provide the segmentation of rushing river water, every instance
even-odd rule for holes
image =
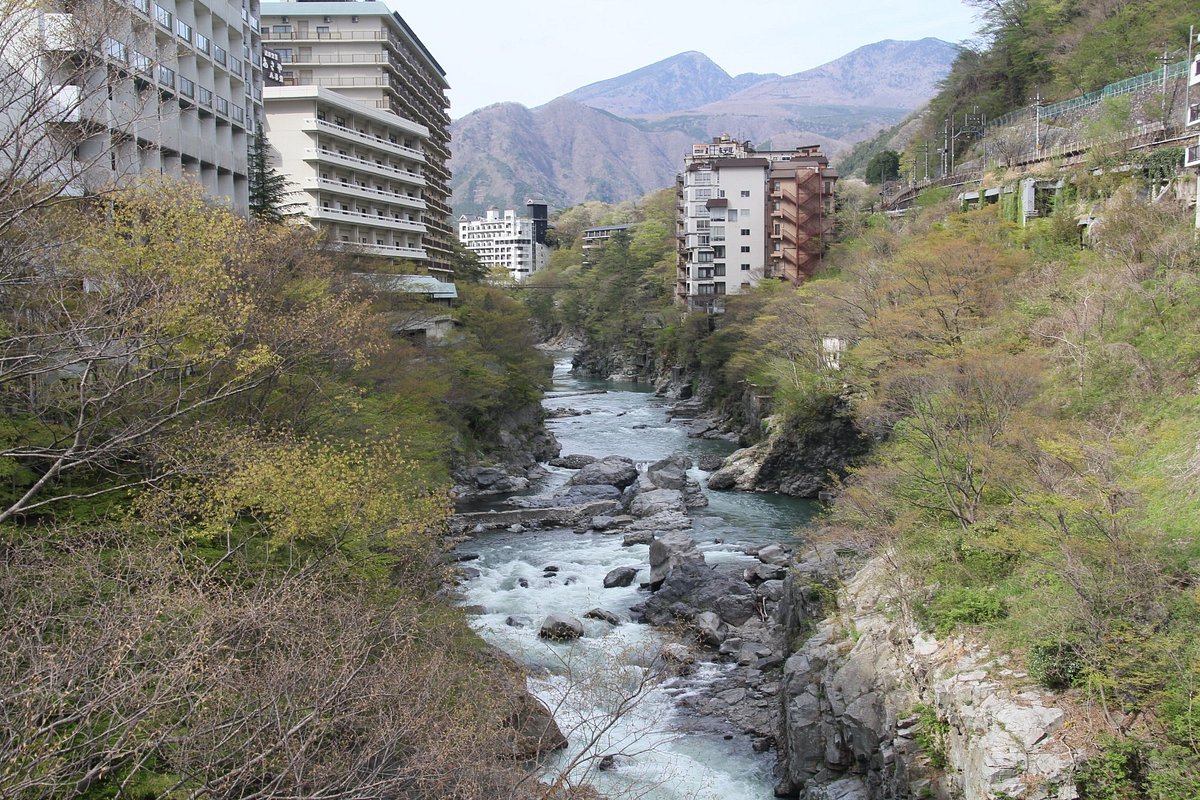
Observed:
[[[652,800],[772,798],[771,756],[753,754],[748,737],[725,738],[720,730],[685,717],[674,705],[680,693],[696,691],[726,668],[709,662],[684,681],[643,688],[649,664],[664,642],[661,632],[632,622],[629,608],[645,597],[636,587],[603,589],[603,576],[620,565],[648,569],[648,546],[621,547],[621,535],[575,534],[569,528],[480,535],[463,547],[481,556],[471,564],[481,574],[464,584],[465,602],[479,610],[472,622],[485,638],[527,664],[546,668],[543,675],[531,680],[531,689],[548,704],[571,743],[550,769],[572,769],[573,777],[594,784],[609,797],[643,797]],[[729,443],[686,438],[683,427],[666,421],[665,402],[649,393],[646,386],[586,380],[569,375],[569,359],[555,363],[554,392],[606,389],[606,393],[547,398],[548,408],[568,407],[591,413],[550,421],[564,454],[621,455],[647,463],[678,452],[696,458],[703,453],[729,453]],[[816,510],[810,502],[772,495],[710,492],[710,506],[693,512],[695,538],[709,563],[752,563],[740,550],[745,544],[790,541]],[[537,628],[548,613],[563,612],[579,618],[596,607],[612,613],[622,622],[615,627],[601,620],[584,619],[585,637],[571,644],[553,644],[537,638]],[[549,492],[562,485],[574,472],[554,468],[538,492]],[[614,769],[598,771],[598,757],[573,765],[582,751],[595,756],[617,754]],[[703,483],[704,473],[695,468],[692,475]]]

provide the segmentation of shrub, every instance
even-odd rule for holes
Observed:
[[[1084,665],[1079,645],[1074,642],[1058,639],[1045,639],[1035,643],[1030,649],[1028,660],[1028,669],[1030,676],[1047,688],[1058,691],[1069,688],[1081,675]]]
[[[951,587],[939,592],[924,610],[928,620],[938,634],[945,634],[962,624],[982,624],[1007,617],[1007,609],[1002,599],[989,590],[969,587]]]

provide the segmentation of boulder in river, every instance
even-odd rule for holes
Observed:
[[[697,614],[693,621],[697,631],[698,636],[703,643],[711,647],[719,647],[724,640],[726,633],[726,626],[716,612],[706,611]]]
[[[650,543],[649,560],[651,568],[650,582],[651,588],[657,588],[676,569],[685,564],[699,565],[704,570],[704,557],[698,550],[689,532],[685,531],[669,531],[656,538]]]
[[[711,611],[715,613],[729,626],[738,627],[757,614],[756,598],[750,587],[739,577],[711,568],[702,561],[689,560],[674,566],[655,593],[633,609],[643,621],[660,626],[681,620],[693,623],[700,612]]]
[[[623,537],[622,544],[623,548],[641,544],[649,544],[655,539],[655,533],[651,530],[640,530],[628,533]]]
[[[626,566],[616,568],[610,571],[603,580],[603,584],[604,588],[621,588],[630,586],[637,575],[638,568],[630,566]]]
[[[673,455],[647,466],[646,476],[655,487],[662,489],[670,489],[683,490],[687,485],[689,481],[686,471],[692,466],[691,460],[681,455]]]
[[[580,638],[583,634],[584,630],[582,623],[577,619],[569,615],[560,613],[552,613],[546,617],[539,629],[538,637],[556,641],[567,641]]]
[[[620,624],[619,618],[611,612],[600,608],[594,608],[583,614],[584,618],[603,621],[615,626]]]
[[[604,485],[613,486],[622,489],[637,480],[638,474],[637,468],[632,460],[621,456],[609,456],[582,467],[570,480],[569,485]]]
[[[697,459],[697,466],[702,470],[709,472],[713,472],[720,469],[724,461],[724,457],[716,454],[702,454]]]
[[[552,466],[569,469],[578,470],[599,460],[594,456],[582,454],[571,454],[552,459],[548,463]]]
[[[683,512],[685,508],[683,492],[675,489],[656,489],[640,493],[635,496],[629,506],[630,513],[634,516],[643,518],[670,511]]]

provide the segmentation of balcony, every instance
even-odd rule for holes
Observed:
[[[351,168],[376,174],[401,179],[405,182],[420,186],[426,186],[426,181],[420,174],[395,168],[384,164],[378,164],[373,161],[322,148],[305,148],[303,160],[324,162],[346,166]]]
[[[340,222],[414,233],[426,233],[426,227],[422,223],[396,219],[391,217],[362,212],[320,207],[309,206],[306,215],[311,219],[316,219],[334,222]]]
[[[352,250],[374,255],[421,260],[426,260],[429,256],[423,248],[415,248],[393,245],[384,245],[342,242],[338,242],[333,245],[338,249]]]
[[[366,144],[374,148],[397,154],[414,161],[425,162],[425,157],[423,152],[372,134],[361,132],[351,128],[321,119],[310,118],[303,121],[303,129],[310,131],[323,131],[337,138],[353,142]],[[427,132],[423,130],[412,130],[411,132],[424,136]]]
[[[312,177],[302,180],[302,186],[309,191],[323,190],[341,195],[379,201],[419,210],[425,210],[426,204],[422,199],[398,193],[326,178]]]
[[[322,32],[309,31],[305,32],[289,31],[281,32],[261,31],[262,41],[316,41],[333,40],[382,41],[388,38],[386,31],[376,30],[374,31],[344,31]]]

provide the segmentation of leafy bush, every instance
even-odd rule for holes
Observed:
[[[1072,686],[1082,673],[1084,662],[1079,647],[1076,643],[1059,639],[1045,639],[1034,644],[1030,649],[1028,660],[1028,669],[1030,676],[1044,686],[1054,690],[1063,690]]]
[[[992,591],[973,587],[950,587],[939,592],[924,610],[927,618],[937,633],[944,635],[960,625],[982,624],[1005,618],[1008,612],[1003,600]]]

